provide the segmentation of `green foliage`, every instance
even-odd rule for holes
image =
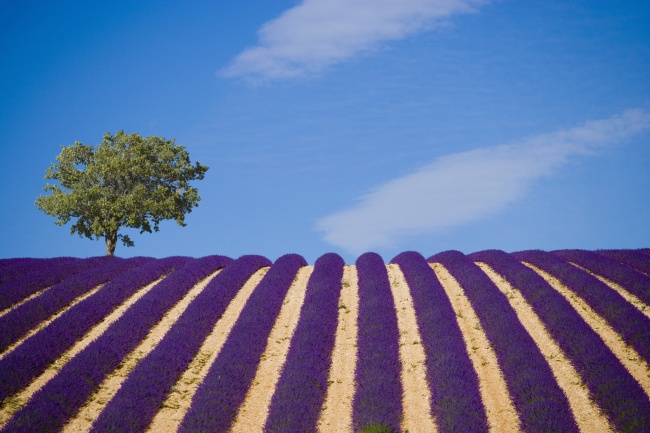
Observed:
[[[70,233],[93,239],[106,238],[106,253],[112,256],[118,236],[126,246],[134,246],[133,241],[126,235],[118,234],[120,227],[140,228],[140,233],[158,231],[161,220],[174,219],[181,226],[185,226],[184,217],[200,200],[197,189],[189,185],[189,181],[203,178],[208,168],[198,163],[192,165],[184,146],[175,146],[174,141],[155,136],[143,137],[136,133],[130,135],[120,131],[114,135],[106,132],[101,143],[95,147],[84,145],[79,142],[67,147],[63,146],[61,153],[47,170],[45,178],[58,181],[58,185],[47,184],[43,189],[53,194],[39,196],[34,204],[46,214],[57,218],[56,224],[63,225],[76,218]]]
[[[378,423],[373,423],[362,428],[358,433],[395,433],[393,429],[391,427],[384,424]]]

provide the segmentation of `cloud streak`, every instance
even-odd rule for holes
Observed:
[[[453,15],[472,11],[489,0],[305,0],[298,5],[288,10],[276,19],[265,23],[258,32],[259,45],[244,50],[220,73],[227,77],[244,77],[260,80],[287,78],[319,71],[331,65],[377,48],[381,42],[401,39],[418,31],[432,27]]]
[[[641,110],[627,110],[623,114],[602,120],[587,122],[578,127],[533,137],[518,143],[480,149],[443,156],[408,175],[392,180],[361,197],[355,206],[321,218],[316,224],[316,229],[322,233],[325,241],[354,254],[372,249],[392,246],[404,237],[435,232],[474,221],[495,213],[523,196],[532,182],[550,174],[576,155],[593,154],[603,147],[628,139],[650,128],[650,114]]]

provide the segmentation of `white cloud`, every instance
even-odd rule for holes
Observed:
[[[641,110],[627,110],[621,115],[602,120],[588,122],[579,127],[533,137],[519,143],[480,149],[444,156],[408,175],[392,180],[360,198],[356,206],[324,217],[317,222],[316,229],[322,232],[325,241],[354,254],[376,248],[387,247],[406,236],[433,232],[473,221],[503,209],[506,205],[522,197],[532,181],[546,175],[563,165],[571,157],[578,154],[592,154],[600,148],[624,140],[650,128],[650,114]]]
[[[258,31],[259,44],[242,52],[221,72],[226,76],[243,76],[259,79],[272,79],[292,77],[320,70],[330,65],[375,48],[383,41],[401,39],[419,30],[430,27],[454,14],[470,12],[477,6],[485,3],[489,0],[305,0],[300,4],[290,9],[276,19],[268,22]]]

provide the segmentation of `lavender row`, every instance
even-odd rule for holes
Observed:
[[[192,302],[152,352],[140,361],[120,388],[118,392],[101,413],[92,428],[92,432],[119,431],[144,432],[165,400],[167,395],[198,352],[205,339],[237,293],[254,272],[263,267],[272,265],[269,260],[260,256],[243,256],[230,264],[214,278]]]
[[[620,285],[632,294],[633,294],[646,304],[650,305],[650,277],[615,260],[609,257],[589,251],[581,250],[559,250],[551,252],[564,260],[572,262],[600,276],[608,279]]]
[[[595,253],[611,258],[639,270],[647,275],[650,275],[650,256],[642,250],[596,250]]]
[[[578,428],[573,417],[566,397],[557,384],[550,368],[536,344],[520,322],[504,294],[497,288],[483,271],[468,258],[458,251],[446,251],[430,257],[428,261],[442,263],[460,284],[476,313],[488,339],[495,352],[509,391],[519,415],[522,429],[527,432],[547,432],[552,431],[577,432]]]
[[[80,339],[93,327],[139,289],[184,264],[189,259],[176,257],[158,260],[128,272],[117,278],[104,286],[94,294],[69,309],[43,329],[29,338],[0,361],[0,402],[28,385],[30,381],[39,375],[53,362]]]
[[[13,266],[35,260],[42,260],[38,259],[26,257],[21,257],[19,258],[8,258],[0,259],[0,282],[2,282],[2,275],[4,271],[9,269]]]
[[[134,304],[98,338],[92,342],[64,366],[57,375],[35,394],[31,400],[12,418],[6,426],[7,431],[31,433],[59,431],[64,425],[83,405],[93,392],[105,379],[146,336],[153,326],[161,320],[165,313],[179,301],[194,285],[217,269],[225,266],[231,259],[219,256],[210,256],[200,259],[192,260],[160,282]]]
[[[315,262],[314,270],[308,282],[305,300],[300,313],[300,319],[292,339],[284,367],[272,399],[265,428],[266,432],[302,432],[315,431],[320,411],[324,401],[328,387],[327,383],[338,320],[338,303],[343,273],[344,261],[340,256],[330,253],[322,256]]]
[[[478,378],[467,352],[464,340],[449,299],[434,272],[421,254],[414,252],[404,252],[394,258],[391,263],[398,264],[404,275],[412,296],[421,342],[426,355],[425,363],[427,380],[432,394],[431,411],[437,421],[439,432],[488,432],[488,423],[479,388]]]
[[[114,279],[128,270],[145,264],[154,259],[146,258],[136,258],[124,260],[116,257],[104,264],[71,276],[41,295],[26,302],[0,318],[0,352],[2,352],[22,337],[32,328],[68,305],[75,299],[101,284]]]
[[[230,333],[219,354],[196,392],[189,409],[181,424],[179,432],[226,432],[234,420],[255,375],[259,361],[264,350],[269,335],[287,292],[299,269],[307,264],[300,255],[290,254],[279,258],[271,267],[250,297]]]
[[[6,309],[39,291],[62,281],[66,278],[87,269],[95,267],[110,261],[112,257],[103,256],[84,259],[75,259],[71,260],[63,259],[54,261],[53,263],[34,265],[34,270],[26,273],[10,281],[0,284],[0,311]]]
[[[512,253],[517,260],[528,262],[558,278],[562,283],[579,296],[617,332],[627,344],[634,348],[646,362],[650,362],[650,319],[629,303],[618,293],[596,278],[588,273],[575,267],[551,253],[535,250]]]
[[[10,281],[25,274],[39,270],[44,266],[51,266],[52,264],[61,263],[65,261],[81,260],[70,257],[59,257],[57,258],[44,259],[34,258],[23,258],[3,259],[0,265],[0,284]]]
[[[485,262],[514,287],[519,290],[526,301],[543,322],[546,329],[568,358],[588,388],[591,397],[603,411],[618,431],[650,431],[650,404],[642,388],[607,347],[599,336],[589,327],[566,299],[556,291],[538,274],[503,251],[493,250],[479,252],[469,255],[472,260]]]
[[[399,333],[394,302],[385,264],[377,253],[364,253],[356,261],[358,275],[359,301],[357,363],[355,373],[356,390],[353,403],[353,424],[355,431],[374,425],[383,425],[399,432],[402,415],[402,400],[401,367],[399,356]]]

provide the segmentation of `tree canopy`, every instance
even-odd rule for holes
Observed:
[[[197,189],[189,185],[189,181],[203,179],[208,167],[197,163],[193,165],[184,146],[178,146],[163,137],[151,136],[144,138],[137,133],[127,134],[122,130],[113,135],[106,133],[101,143],[94,147],[77,142],[70,146],[61,146],[62,150],[52,165],[47,169],[45,179],[58,180],[58,185],[46,184],[44,190],[53,194],[39,196],[35,202],[36,206],[46,214],[57,218],[56,224],[64,225],[77,217],[69,233],[92,239],[106,238],[106,255],[113,255],[118,237],[126,247],[135,245],[128,235],[117,233],[121,227],[140,229],[140,233],[158,231],[160,221],[174,219],[181,226],[185,226],[184,217],[201,201]]]

